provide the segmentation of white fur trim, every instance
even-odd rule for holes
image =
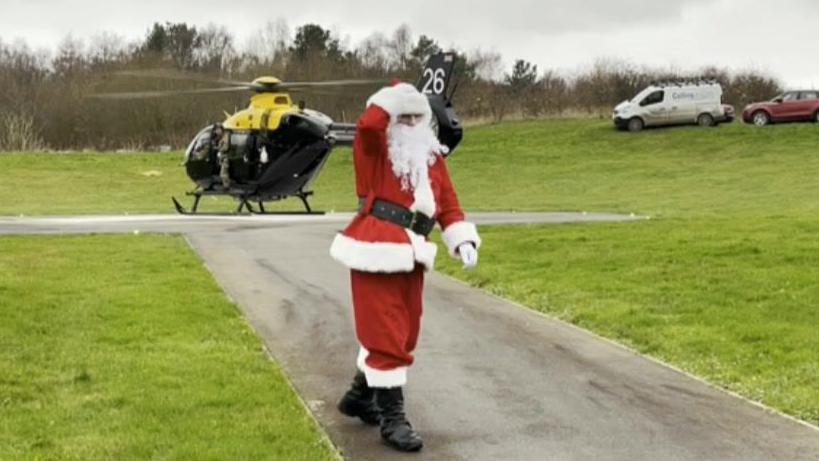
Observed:
[[[425,270],[429,271],[433,269],[435,260],[437,253],[437,246],[435,243],[427,241],[424,237],[415,233],[408,229],[404,229],[410,239],[414,255],[415,261],[424,265]]]
[[[374,94],[367,100],[367,106],[374,104],[382,108],[394,119],[402,114],[421,114],[423,119],[422,123],[428,124],[431,118],[431,109],[427,97],[421,93],[413,86],[407,83],[400,83],[393,86],[385,87]]]
[[[359,241],[339,233],[335,237],[330,249],[330,253],[333,258],[351,269],[369,272],[409,272],[413,270],[415,264],[413,246],[407,243],[388,243]]]
[[[361,345],[357,359],[357,367],[360,371],[364,372],[366,377],[368,386],[375,388],[390,388],[399,387],[405,385],[407,381],[407,371],[408,367],[404,366],[396,368],[392,370],[379,370],[371,367],[366,364],[366,358],[370,352]]]
[[[414,201],[410,208],[411,211],[418,211],[429,217],[435,216],[436,206],[428,175],[424,175],[425,180],[413,190]]]
[[[443,240],[446,245],[451,257],[457,257],[456,250],[462,243],[471,242],[475,244],[476,248],[479,248],[481,244],[481,240],[477,232],[476,226],[472,223],[464,221],[459,221],[450,225],[443,231],[442,236]]]

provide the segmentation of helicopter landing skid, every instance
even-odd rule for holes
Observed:
[[[195,197],[191,210],[187,210],[175,197],[171,197],[175,208],[179,214],[188,215],[242,215],[245,208],[249,214],[284,215],[324,215],[325,211],[314,211],[310,206],[307,197],[312,194],[312,191],[298,193],[293,195],[301,200],[305,207],[305,211],[266,211],[264,205],[264,201],[260,200],[251,200],[251,198],[246,196],[234,196],[240,203],[236,210],[232,213],[206,213],[198,212],[198,207],[202,196],[209,195],[226,195],[221,192],[193,191],[195,192],[186,192],[186,195]],[[258,206],[258,210],[251,205],[251,201],[255,201]],[[275,200],[279,200],[286,197],[282,197]]]

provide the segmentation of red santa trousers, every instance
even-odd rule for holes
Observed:
[[[359,369],[365,373],[370,387],[383,388],[397,387],[405,385],[407,369],[413,362],[413,352],[416,346],[420,329],[424,275],[423,266],[417,264],[412,272],[388,273],[376,273],[351,270],[351,278],[356,334],[361,347],[357,363]]]

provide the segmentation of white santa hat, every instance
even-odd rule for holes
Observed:
[[[421,123],[429,124],[432,115],[430,106],[427,97],[410,84],[406,83],[397,83],[395,85],[383,88],[370,97],[367,102],[367,106],[374,104],[385,110],[391,117],[394,121],[399,115],[408,114],[414,114],[421,115],[422,119]]]

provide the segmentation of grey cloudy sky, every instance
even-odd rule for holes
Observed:
[[[598,58],[624,59],[634,64],[694,71],[708,65],[726,66],[736,70],[761,70],[781,79],[787,87],[819,87],[819,41],[816,37],[819,0],[615,0],[519,0],[467,1],[415,0],[402,3],[379,0],[346,1],[332,0],[300,0],[296,1],[246,0],[238,2],[202,0],[146,0],[122,2],[111,0],[0,0],[0,40],[8,44],[20,37],[32,46],[52,49],[68,34],[85,39],[102,32],[113,32],[131,40],[143,36],[153,22],[186,22],[200,27],[212,23],[226,26],[241,47],[264,23],[282,18],[293,28],[310,21],[336,31],[345,42],[353,46],[375,31],[391,34],[402,22],[410,27],[415,37],[427,33],[442,44],[468,51],[478,48],[501,53],[508,69],[517,57],[536,63],[540,69],[551,68],[570,73],[592,64]]]

